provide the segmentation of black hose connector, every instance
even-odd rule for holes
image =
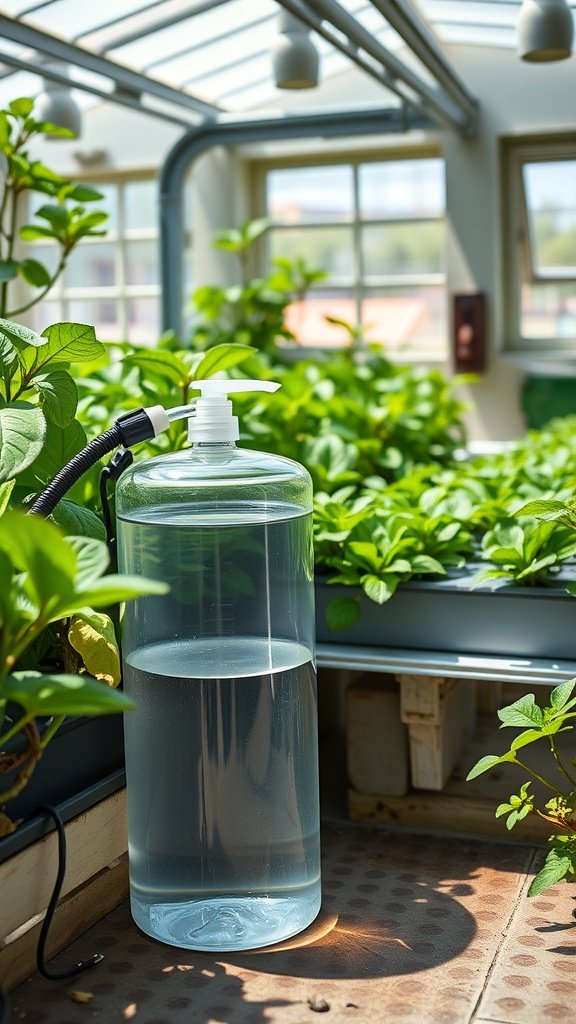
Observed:
[[[155,436],[156,430],[146,410],[142,408],[120,417],[110,429],[93,440],[79,453],[72,458],[58,473],[47,487],[37,496],[28,509],[28,514],[36,514],[45,518],[49,516],[66,493],[81,477],[86,472],[102,458],[121,445],[127,448]]]

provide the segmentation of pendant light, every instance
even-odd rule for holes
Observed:
[[[75,137],[80,138],[82,122],[81,109],[71,93],[70,86],[44,77],[43,82],[44,90],[38,97],[35,104],[35,115],[38,120],[48,122],[73,132]],[[61,76],[65,72],[60,66],[56,69]],[[47,136],[47,138],[58,138],[58,136]]]
[[[312,88],[318,85],[319,67],[319,54],[309,35],[309,29],[297,18],[287,11],[281,11],[279,17],[279,34],[272,48],[272,63],[275,83],[278,88],[287,89],[301,89]]]
[[[565,59],[571,56],[574,28],[572,13],[565,0],[523,0],[517,24],[518,51],[521,59],[530,62],[549,62]]]

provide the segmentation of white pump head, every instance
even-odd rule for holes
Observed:
[[[227,394],[253,391],[274,392],[281,386],[277,382],[253,380],[230,380],[210,378],[212,379],[192,381],[191,387],[200,390],[202,396],[195,401],[193,414],[188,421],[188,437],[191,442],[225,442],[238,440],[239,436],[238,418],[233,415],[232,402],[227,398]]]

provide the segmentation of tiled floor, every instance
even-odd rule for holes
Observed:
[[[13,993],[14,1024],[114,1024],[131,1020],[138,1024],[313,1024],[321,1012],[326,1023],[407,1024],[547,1024],[555,1021],[576,1022],[576,927],[573,885],[559,885],[533,901],[526,898],[527,879],[542,852],[523,846],[416,835],[350,826],[324,829],[323,909],[317,922],[306,933],[269,951],[217,956],[175,950],[146,938],[132,924],[127,905],[122,905],[57,958],[63,965],[102,950],[105,961],[73,982],[51,984],[35,976]],[[91,995],[87,1002],[77,1003],[71,993],[79,990]]]

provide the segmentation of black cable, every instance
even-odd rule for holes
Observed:
[[[133,463],[133,453],[127,449],[119,449],[114,455],[107,465],[101,470],[99,487],[103,519],[106,532],[107,543],[110,555],[112,571],[116,571],[117,565],[117,543],[113,518],[111,513],[108,489],[108,485],[117,481],[121,474]]]
[[[9,997],[7,991],[0,986],[0,1024],[10,1024],[11,1016],[11,1006]]]
[[[45,948],[51,923],[60,895],[66,871],[66,841],[64,825],[57,811],[48,805],[39,806],[38,811],[50,816],[55,826],[58,842],[58,867],[57,876],[38,940],[36,960],[38,972],[45,978],[49,980],[63,980],[79,974],[102,961],[104,957],[100,954],[95,954],[87,960],[80,961],[68,970],[59,972],[48,970],[45,961]]]
[[[53,512],[56,506],[67,491],[79,480],[82,475],[104,456],[123,443],[123,438],[119,427],[116,423],[113,427],[93,440],[65,466],[58,473],[51,482],[32,503],[28,510],[29,514],[36,514],[47,517]]]

